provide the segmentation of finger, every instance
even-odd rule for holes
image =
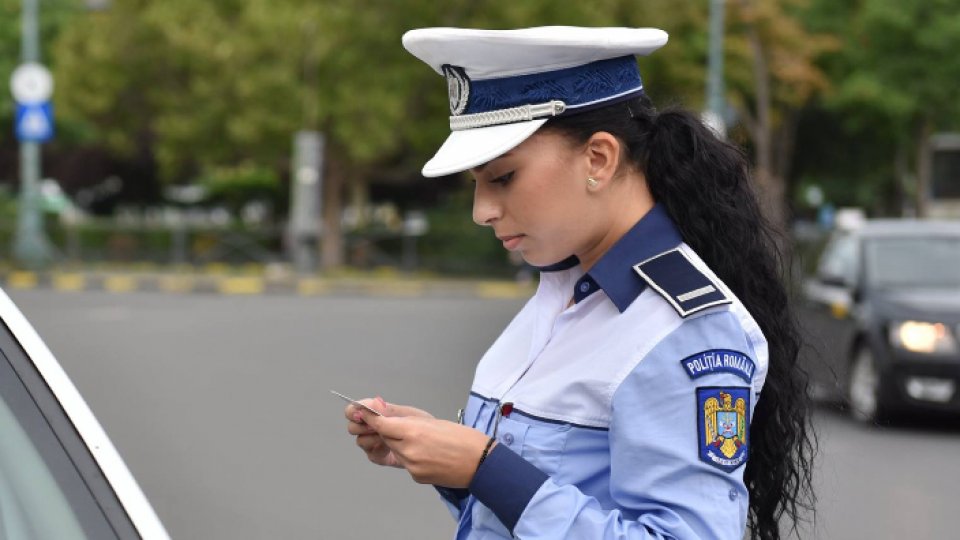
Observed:
[[[431,414],[416,407],[392,404],[393,403],[387,403],[387,408],[384,414],[386,416],[411,416],[427,418],[434,418]]]
[[[381,436],[388,439],[402,440],[410,422],[404,417],[394,417],[378,416],[368,411],[362,411],[363,418],[364,422],[372,428]]]
[[[363,406],[357,405],[357,403],[374,410],[384,415],[388,415],[389,406],[381,397],[377,396],[376,398],[367,398],[359,400],[355,403],[349,403],[344,410],[345,417],[351,422],[358,424],[365,424],[361,412],[365,410]]]
[[[380,450],[386,451],[386,448],[380,436],[376,434],[357,435],[356,442],[357,446],[364,450],[368,454],[376,452]]]
[[[350,403],[345,407],[344,411],[344,415],[347,420],[354,423],[363,423],[362,415],[359,414],[362,408],[352,403]]]
[[[396,456],[378,435],[367,435],[357,439],[357,444],[365,453],[369,461],[381,465],[395,467],[403,467]]]
[[[394,416],[389,413],[391,407],[379,396],[373,398],[367,398],[357,401],[360,403],[380,413],[385,416]],[[363,410],[363,407],[357,407],[357,410]]]
[[[359,423],[351,421],[347,426],[347,430],[350,435],[361,435],[373,433],[376,433],[374,429],[364,423]]]

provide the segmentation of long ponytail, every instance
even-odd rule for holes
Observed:
[[[769,344],[769,365],[763,391],[754,411],[751,427],[752,447],[743,477],[750,494],[748,524],[752,540],[779,540],[781,518],[785,513],[795,530],[806,512],[812,512],[815,500],[812,484],[812,463],[817,443],[812,429],[806,376],[797,364],[801,339],[782,277],[788,270],[779,248],[779,234],[763,215],[750,181],[748,163],[742,151],[721,140],[694,115],[678,108],[655,112],[646,96],[575,115],[551,119],[544,128],[562,132],[582,144],[598,131],[610,132],[625,143],[628,161],[645,175],[654,199],[663,205],[678,227],[683,238],[736,295],[758,323]]]

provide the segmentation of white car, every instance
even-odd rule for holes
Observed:
[[[12,540],[133,539],[169,539],[168,535],[149,502],[86,403],[43,341],[9,297],[0,290],[0,415],[0,538]]]

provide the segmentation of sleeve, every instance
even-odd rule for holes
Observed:
[[[459,521],[461,515],[464,509],[464,505],[469,494],[467,489],[450,488],[441,486],[434,486],[437,491],[441,496],[452,515],[455,520]]]
[[[735,316],[728,311],[703,315],[684,322],[643,356],[614,392],[609,433],[610,494],[617,508],[603,508],[597,499],[586,495],[573,485],[560,485],[511,450],[498,444],[476,474],[468,490],[492,510],[517,539],[582,538],[623,539],[741,539],[744,533],[749,499],[742,476],[750,439],[748,433],[753,393],[751,364],[732,354],[736,352],[754,362],[754,350]],[[690,370],[684,360],[701,359],[701,371]],[[731,352],[730,367],[714,353]]]
[[[453,517],[456,521],[460,521],[462,514],[465,509],[467,500],[470,494],[467,488],[452,488],[434,485],[434,487],[441,497]],[[479,417],[481,411],[485,405],[485,400],[471,394],[468,398],[467,402],[458,421],[466,425],[477,428],[476,423]]]

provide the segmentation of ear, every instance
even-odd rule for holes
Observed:
[[[589,163],[590,175],[599,182],[598,188],[604,187],[613,179],[619,168],[620,164],[622,144],[615,136],[607,132],[601,131],[593,134],[586,144],[586,153]]]

